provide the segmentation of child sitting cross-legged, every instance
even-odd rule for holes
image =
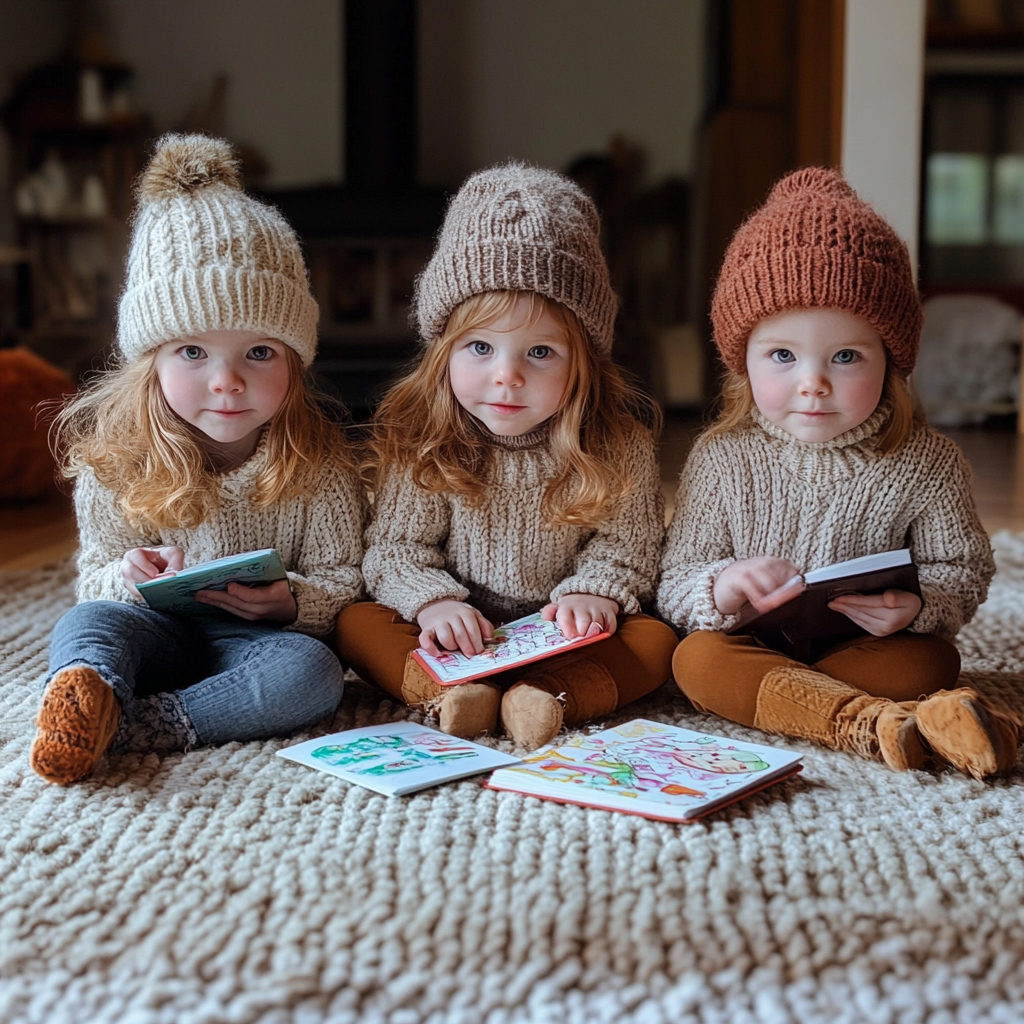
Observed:
[[[803,738],[882,760],[895,770],[922,766],[933,755],[978,778],[1007,770],[1016,762],[1019,719],[967,687],[956,688],[961,659],[951,641],[984,600],[994,569],[990,544],[976,514],[966,463],[956,444],[924,425],[915,414],[907,381],[917,354],[922,316],[906,248],[894,232],[833,170],[807,169],[788,176],[737,232],[726,254],[711,308],[715,340],[727,368],[720,418],[697,442],[681,475],[678,501],[664,551],[658,605],[665,617],[689,633],[673,655],[675,681],[696,707],[771,733]],[[744,604],[766,612],[798,594],[804,570],[907,546],[919,569],[921,596],[905,591],[840,596],[829,604],[866,631],[862,638],[817,646],[804,664],[745,636],[727,634]]]
[[[374,445],[377,490],[364,567],[368,590],[378,603],[352,604],[339,618],[339,651],[362,676],[408,704],[438,711],[441,729],[464,738],[495,729],[498,719],[519,745],[533,749],[551,740],[560,727],[602,716],[658,687],[668,676],[676,637],[669,626],[640,612],[651,598],[663,530],[663,510],[652,431],[644,422],[641,400],[624,382],[610,357],[616,303],[599,243],[599,222],[592,202],[575,184],[553,172],[512,164],[477,173],[452,200],[433,257],[418,281],[416,307],[424,349],[418,366],[386,394],[376,415]],[[496,625],[540,610],[571,639],[607,630],[612,637],[481,681],[442,688],[409,655],[419,644],[434,655],[446,650],[478,655]]]
[[[309,387],[305,372],[315,355],[318,314],[296,236],[280,214],[242,193],[237,161],[228,143],[202,136],[166,136],[139,180],[137,210],[118,322],[119,364],[69,402],[57,424],[67,475],[75,478],[75,504],[80,536],[78,601],[53,629],[48,678],[29,760],[34,771],[53,782],[68,784],[90,773],[106,751],[161,752],[280,735],[310,724],[334,711],[342,695],[342,668],[322,639],[331,633],[339,611],[363,592],[360,570],[365,504],[353,454]],[[231,582],[226,591],[202,590],[196,599],[210,615],[177,617],[145,606],[136,585],[169,571],[265,547],[278,549],[289,577],[258,589]]]

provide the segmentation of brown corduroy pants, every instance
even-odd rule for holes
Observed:
[[[639,614],[619,617],[617,632],[608,639],[575,651],[570,650],[542,661],[496,674],[492,679],[506,688],[529,674],[531,669],[543,669],[546,675],[566,676],[567,685],[571,681],[572,665],[583,659],[597,661],[606,668],[615,681],[618,708],[651,692],[670,678],[672,653],[678,642],[674,631],[664,623],[649,616]],[[406,621],[394,610],[374,602],[362,602],[348,606],[339,617],[337,628],[337,650],[343,662],[354,669],[361,678],[373,683],[397,699],[403,700],[403,682],[408,654],[418,647],[419,627]],[[435,697],[441,697],[448,688],[437,686]]]
[[[794,661],[746,636],[733,636],[715,632],[702,631],[689,634],[678,646],[671,662],[676,683],[698,710],[709,711],[744,725],[753,725],[761,682],[768,672],[781,667],[812,668],[872,696],[883,697],[900,703],[956,686],[960,668],[960,654],[952,643],[936,635],[899,632],[883,638],[867,636],[843,642],[825,650],[811,666]]]

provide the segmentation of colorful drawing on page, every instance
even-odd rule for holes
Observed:
[[[424,730],[423,732],[404,735],[385,735],[365,736],[344,744],[327,745],[311,750],[310,756],[329,765],[350,770],[356,773],[376,776],[407,771],[434,763],[447,763],[476,755],[473,747],[455,737]],[[398,756],[396,760],[380,760]]]

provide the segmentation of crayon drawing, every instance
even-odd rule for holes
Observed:
[[[443,764],[477,755],[472,745],[453,737],[430,730],[402,735],[385,734],[360,737],[347,743],[327,745],[313,749],[310,753],[311,757],[328,765],[346,769],[354,773],[375,776],[394,774],[432,765]]]

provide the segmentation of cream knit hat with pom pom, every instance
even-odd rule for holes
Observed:
[[[306,367],[316,354],[318,307],[310,291],[305,264],[294,231],[278,212],[243,193],[238,162],[229,142],[205,136],[169,134],[161,138],[137,185],[138,202],[127,264],[127,281],[119,303],[117,342],[126,359],[134,360],[167,341],[213,330],[250,330],[279,340],[297,352]]]

